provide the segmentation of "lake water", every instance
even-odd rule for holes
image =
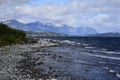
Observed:
[[[44,38],[58,40],[63,41],[64,40],[68,41],[66,40],[70,41],[83,44],[89,44],[91,46],[102,48],[109,49],[107,50],[114,51],[120,51],[120,38],[118,37],[41,37],[39,38]]]
[[[44,57],[45,63],[46,64],[50,66],[55,72],[52,73],[57,75],[57,76],[56,80],[120,80],[120,38],[108,38],[86,37],[39,37],[41,40],[41,38],[50,39],[55,42],[60,43],[60,45],[41,48],[42,49],[44,50],[43,53],[44,54],[48,54],[48,56]],[[35,54],[37,59],[37,57],[41,59],[42,59],[41,57],[41,52],[34,53],[34,56]],[[46,68],[45,67],[45,72],[50,72],[52,71]],[[45,50],[45,53],[44,52]]]
[[[83,77],[87,80],[120,80],[120,38],[116,37],[112,38],[114,37],[47,37],[47,39],[51,39],[56,40],[59,42],[63,44],[63,46],[48,48],[51,51],[53,51],[53,53],[59,54],[66,57],[66,58],[69,63],[64,64],[64,68],[66,68],[66,66],[69,66],[65,71],[74,77],[75,80],[79,80],[81,76],[82,77]],[[60,65],[59,66],[64,63],[60,60],[59,64],[56,65]],[[85,70],[89,72],[85,72],[84,68],[85,69],[87,69]],[[83,65],[81,67],[81,64],[85,64]],[[63,69],[62,67],[61,70]],[[70,57],[70,61],[69,59]],[[89,66],[86,66],[87,65]],[[91,68],[88,68],[89,67]],[[86,77],[88,78],[85,78]]]

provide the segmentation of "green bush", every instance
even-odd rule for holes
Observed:
[[[26,37],[26,36],[25,32],[19,30],[13,29],[7,26],[6,24],[0,23],[0,46],[9,45],[23,42],[27,40],[25,37]]]

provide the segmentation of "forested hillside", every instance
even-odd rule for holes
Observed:
[[[13,29],[6,25],[7,24],[0,23],[0,46],[9,45],[13,44],[20,43],[26,40],[25,36],[26,38],[26,36],[25,32],[19,30]]]

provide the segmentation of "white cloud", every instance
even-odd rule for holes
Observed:
[[[75,26],[91,26],[99,31],[105,31],[109,30],[110,31],[118,29],[120,30],[120,10],[120,0],[85,0],[70,0],[72,1],[63,5],[55,4],[48,4],[33,6],[26,4],[22,4],[31,0],[13,0],[13,2],[11,2],[8,0],[7,0],[8,2],[4,4],[5,0],[0,0],[0,5],[1,3],[3,7],[4,6],[14,5],[14,7],[9,9],[9,8],[4,9],[6,10],[0,10],[0,17],[2,20],[11,19],[16,19],[24,22],[35,21],[39,20],[39,21],[43,22],[47,22],[61,24],[65,24]],[[1,13],[5,12],[4,13],[4,14]],[[21,3],[22,5],[20,5]]]
[[[32,0],[0,0],[0,8],[12,6],[19,5],[26,3]]]

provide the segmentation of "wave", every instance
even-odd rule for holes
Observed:
[[[109,68],[110,67],[101,67],[104,69],[109,70],[110,73],[115,73],[116,77],[120,78],[120,74],[118,73],[116,73],[118,72],[114,70]]]
[[[83,54],[96,57],[103,58],[112,59],[116,60],[120,60],[120,57],[111,57],[103,55],[99,55],[88,53],[83,52],[85,53],[80,52],[82,53],[80,54]]]

